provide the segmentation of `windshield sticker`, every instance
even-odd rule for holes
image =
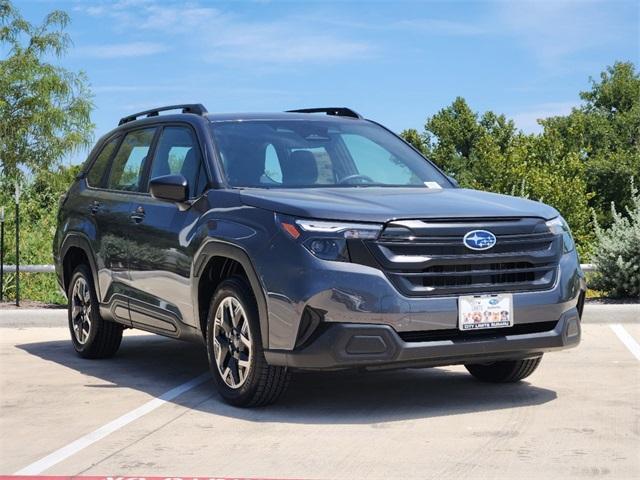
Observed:
[[[432,181],[426,181],[428,182],[424,182],[424,184],[427,188],[432,189],[442,189],[442,187],[438,182]]]

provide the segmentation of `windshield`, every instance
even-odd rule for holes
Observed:
[[[236,187],[289,188],[311,188],[345,186],[424,186],[449,188],[451,184],[442,173],[401,140],[377,124],[361,122],[339,122],[323,120],[257,120],[217,122],[211,125],[229,184]]]

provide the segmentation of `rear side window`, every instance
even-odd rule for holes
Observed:
[[[160,137],[151,169],[150,179],[161,176],[178,174],[185,177],[189,186],[190,197],[194,198],[202,194],[207,183],[207,179],[198,143],[191,129],[187,127],[165,127]]]
[[[87,181],[90,186],[95,187],[100,187],[104,173],[108,165],[108,163],[116,147],[119,140],[119,136],[107,142],[104,146],[96,158],[87,175]]]
[[[144,164],[154,136],[155,128],[135,130],[126,135],[113,161],[107,185],[109,189],[131,191],[139,191]]]

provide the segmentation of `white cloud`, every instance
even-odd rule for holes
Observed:
[[[613,15],[615,4],[596,1],[556,0],[552,1],[517,1],[501,2],[497,4],[498,19],[503,24],[505,31],[530,51],[545,67],[557,67],[569,55],[596,47],[616,40],[618,33],[615,28],[609,28],[617,23]]]
[[[539,125],[538,120],[554,116],[560,116],[569,114],[573,107],[577,106],[577,102],[549,102],[533,106],[529,109],[508,115],[508,118],[513,119],[517,127],[527,133],[538,133],[542,131],[542,127]]]
[[[136,57],[152,55],[167,51],[169,49],[164,45],[159,43],[147,42],[128,42],[128,43],[93,45],[85,45],[74,49],[74,54],[85,57],[89,57],[106,59]]]
[[[192,3],[185,4],[163,3],[150,0],[129,0],[107,5],[103,4],[82,9],[87,15],[112,17],[121,28],[135,28],[136,32],[156,33],[166,38],[180,36],[187,39],[188,48],[208,61],[249,61],[266,64],[339,61],[361,57],[371,53],[370,45],[331,33],[326,33],[326,29],[314,28],[312,23],[304,25],[286,19],[267,21],[255,21],[228,14],[216,8]]]
[[[187,89],[183,87],[174,85],[168,85],[164,86],[160,85],[99,85],[92,87],[92,91],[96,93],[114,93],[147,92],[160,92],[183,91]]]
[[[395,28],[410,29],[419,30],[428,34],[446,35],[453,36],[474,36],[489,33],[486,27],[479,24],[466,23],[462,22],[438,19],[424,18],[416,19],[404,20],[393,23],[391,26]]]
[[[374,22],[363,20],[356,20],[324,15],[316,12],[315,14],[309,13],[302,15],[296,15],[290,18],[291,21],[307,24],[322,24],[340,28],[354,30],[387,32],[398,31],[406,31],[410,30],[428,34],[454,36],[469,36],[486,34],[492,32],[481,21],[470,23],[451,20],[424,17],[420,18],[412,18],[394,21],[388,20],[381,22]]]

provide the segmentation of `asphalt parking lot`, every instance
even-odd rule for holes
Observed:
[[[582,344],[576,349],[546,355],[538,371],[523,383],[511,385],[490,385],[478,383],[460,367],[359,374],[350,373],[296,374],[289,390],[277,405],[257,410],[238,409],[222,404],[206,374],[206,357],[198,346],[128,330],[118,355],[112,360],[91,361],[78,358],[70,345],[62,311],[0,311],[0,474],[251,477],[319,479],[323,478],[518,479],[606,477],[626,479],[640,478],[640,305],[588,306],[585,315]]]

